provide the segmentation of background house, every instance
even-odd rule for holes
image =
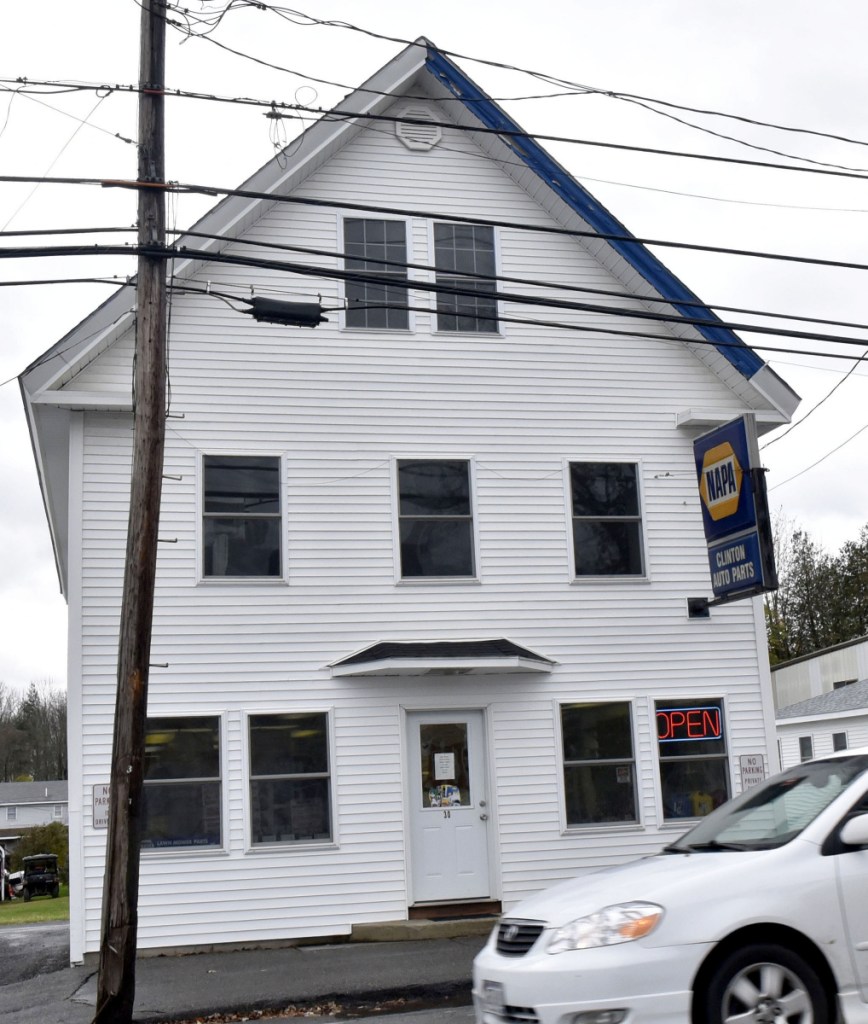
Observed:
[[[860,637],[853,640],[832,646],[813,653],[772,666],[771,673],[775,705],[779,710],[825,694],[868,678],[868,637]]]
[[[789,767],[795,764],[841,750],[868,746],[868,679],[864,679],[837,689],[833,689],[778,710],[776,717],[778,740],[782,767]]]
[[[0,783],[0,843],[9,852],[13,851],[17,842],[29,828],[58,822],[64,825],[69,824],[68,797],[68,781],[39,781],[26,782]]]
[[[774,722],[761,607],[750,599],[691,618],[687,600],[710,591],[692,448],[693,437],[744,412],[755,414],[760,433],[788,420],[797,403],[790,389],[577,183],[438,50],[423,42],[402,52],[341,104],[341,117],[322,119],[196,225],[173,269],[169,406],[149,702],[139,943],[148,948],[347,934],[357,924],[425,915],[434,905],[504,907],[558,879],[655,850],[741,786],[740,759],[748,754],[775,768]],[[24,372],[22,386],[70,621],[71,956],[78,960],[98,948],[118,626],[129,486],[134,295],[125,287]],[[243,312],[248,297],[321,298],[329,320],[311,332],[254,322]]]

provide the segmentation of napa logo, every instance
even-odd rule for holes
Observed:
[[[700,472],[700,496],[712,520],[717,522],[735,513],[738,509],[744,473],[732,445],[727,441],[705,452]]]

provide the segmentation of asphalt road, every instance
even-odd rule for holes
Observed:
[[[2,1024],[45,1024],[47,1012],[70,1024],[80,1024],[91,1019],[93,1008],[92,989],[96,985],[92,967],[69,970],[69,939],[67,922],[0,927],[0,989],[8,990],[0,996]],[[428,948],[428,943],[396,943],[358,948],[341,946],[318,953],[314,948],[292,954],[315,962],[306,964],[307,974],[337,971],[360,956],[370,960],[372,976],[391,962],[406,964],[406,972],[415,976],[418,969],[418,947]],[[474,1024],[474,1015],[471,1006],[437,1006],[433,1000],[429,1008],[408,1012],[365,1015],[362,1020],[384,1024]],[[147,998],[149,989],[178,988],[172,983],[185,975],[188,982],[194,965],[200,967],[199,960],[185,962],[185,958],[159,958],[142,961],[137,986]],[[229,954],[213,958],[215,966],[203,973],[203,980],[213,980],[216,973],[226,973],[230,980],[250,974],[248,970],[239,975],[230,972],[241,969],[251,953]],[[455,956],[460,966],[475,950],[478,940],[464,939],[445,943],[440,956]],[[282,962],[288,951],[263,951],[256,956],[257,974],[253,990],[259,994],[271,959]],[[181,1019],[186,1015],[178,1005],[168,1019]],[[319,972],[313,970],[314,963],[322,957],[329,958]],[[324,1021],[337,1019],[330,1016],[310,1019]],[[157,1019],[144,1011],[144,1019]],[[439,943],[431,943],[432,954]],[[461,966],[454,973],[462,974]]]
[[[0,986],[8,985],[65,969],[69,964],[69,932],[68,923],[64,921],[39,924],[0,927]]]

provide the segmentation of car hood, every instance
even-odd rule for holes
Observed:
[[[560,884],[522,902],[505,914],[506,918],[532,919],[556,927],[611,905],[631,901],[651,901],[665,906],[674,902],[680,905],[690,904],[692,892],[699,899],[707,899],[710,893],[725,893],[743,889],[744,878],[754,876],[762,869],[769,868],[779,850],[757,851],[721,851],[678,854],[660,854],[584,875]]]

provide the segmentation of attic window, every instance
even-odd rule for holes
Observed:
[[[399,117],[409,119],[413,122],[427,122],[425,123],[408,123],[402,119],[396,122],[396,135],[409,150],[426,151],[430,150],[439,143],[442,137],[441,128],[434,121],[431,111],[424,107],[408,107],[400,112]]]

